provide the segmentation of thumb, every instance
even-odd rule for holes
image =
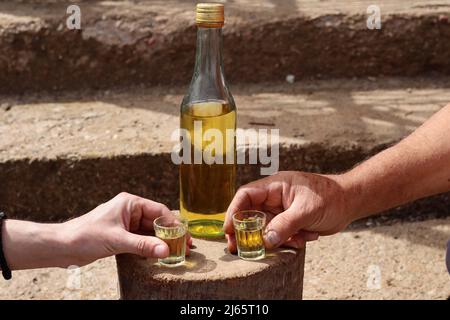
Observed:
[[[120,247],[122,252],[136,254],[144,257],[155,258],[166,258],[169,254],[169,249],[166,243],[160,239],[156,237],[139,235],[128,232],[125,232],[121,238],[121,243]]]
[[[293,204],[290,208],[283,212],[275,216],[268,224],[265,229],[264,239],[266,247],[270,249],[278,246],[286,242],[289,238],[297,233],[301,229],[306,225],[305,219],[302,216],[299,211],[299,208]]]

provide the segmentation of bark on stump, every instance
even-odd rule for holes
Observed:
[[[267,252],[265,259],[257,261],[245,261],[240,259],[235,255],[231,255],[226,249],[226,241],[217,241],[194,239],[194,247],[184,266],[171,268],[159,266],[156,259],[146,259],[135,255],[125,254],[116,256],[118,270],[121,299],[201,299],[302,299],[305,250],[279,249]]]

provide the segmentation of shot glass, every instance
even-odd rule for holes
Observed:
[[[234,213],[232,217],[234,226],[238,252],[238,256],[242,259],[247,260],[259,260],[265,258],[265,250],[263,238],[263,232],[266,222],[266,215],[262,212],[254,210],[250,210],[246,211],[241,211]]]
[[[188,228],[188,224],[186,220],[178,216],[175,215],[171,216],[162,216],[154,220],[153,224],[154,224],[155,235],[166,243],[169,248],[169,256],[158,260],[161,265],[172,267],[184,264],[185,260],[186,239],[186,235]]]

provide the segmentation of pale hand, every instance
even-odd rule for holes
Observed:
[[[100,258],[122,253],[130,253],[146,257],[161,258],[168,257],[169,249],[165,242],[149,234],[153,229],[153,221],[163,215],[174,215],[165,205],[156,202],[126,193],[121,193],[109,201],[100,205],[85,215],[62,224],[67,233],[72,238],[69,242],[70,249],[74,252],[77,258],[77,265],[85,265]],[[188,236],[187,253],[192,240]]]

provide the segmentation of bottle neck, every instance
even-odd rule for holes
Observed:
[[[222,28],[198,28],[197,35],[197,46],[194,72],[188,93],[184,98],[182,104],[185,105],[201,101],[214,100],[226,101],[229,104],[234,104],[234,101],[227,87],[223,71],[222,50]]]
[[[198,28],[197,35],[197,44],[195,68],[195,73],[206,79],[214,80],[223,76],[222,47],[223,47],[222,40],[222,28]]]

